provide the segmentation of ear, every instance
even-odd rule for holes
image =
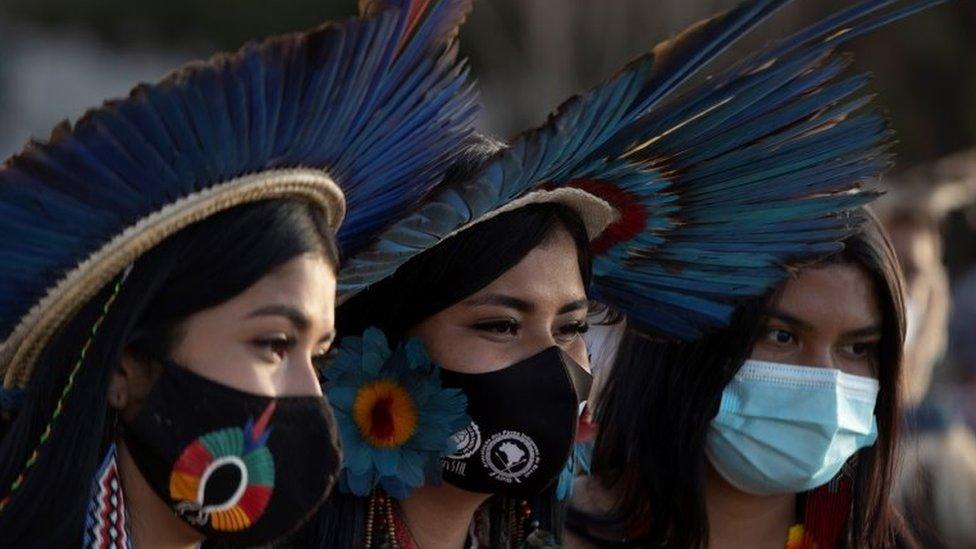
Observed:
[[[110,405],[121,413],[124,418],[129,419],[135,416],[149,392],[154,380],[152,364],[127,348],[123,353],[119,365],[113,373],[109,384],[107,398]]]
[[[118,411],[124,409],[128,401],[128,389],[127,380],[123,368],[119,367],[112,373],[107,392],[107,399],[110,406]]]

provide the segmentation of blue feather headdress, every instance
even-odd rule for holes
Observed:
[[[465,65],[457,59],[456,31],[470,8],[471,0],[375,0],[362,2],[363,17],[246,45],[234,55],[223,55],[179,69],[156,85],[138,85],[126,99],[110,101],[84,115],[74,126],[58,125],[48,142],[32,142],[0,170],[0,369],[6,387],[25,386],[38,355],[50,336],[101,288],[147,250],[180,229],[214,213],[242,203],[277,197],[294,197],[324,208],[344,254],[353,254],[438,183],[472,126],[477,110]]]
[[[614,205],[619,217],[592,244],[594,269],[591,297],[623,311],[633,324],[666,337],[688,339],[727,322],[738,299],[761,294],[796,265],[840,249],[839,242],[859,224],[856,209],[879,194],[864,187],[886,168],[890,134],[879,115],[860,112],[869,99],[863,92],[866,76],[841,77],[850,60],[832,52],[842,42],[942,1],[927,0],[878,15],[896,0],[865,0],[764,48],[676,98],[671,93],[715,56],[789,0],[750,0],[727,12],[697,24],[627,65],[622,71],[595,88],[564,103],[544,125],[520,135],[470,180],[440,188],[423,206],[382,233],[369,248],[348,258],[341,269],[339,290],[343,300],[390,275],[412,257],[518,200],[529,201],[543,189],[578,188]]]

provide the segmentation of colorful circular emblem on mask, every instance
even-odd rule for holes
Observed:
[[[256,522],[264,512],[273,492],[275,477],[274,459],[266,444],[271,431],[268,424],[276,404],[271,401],[256,423],[252,417],[243,428],[231,427],[211,432],[197,439],[185,448],[173,467],[170,478],[170,496],[176,502],[175,511],[187,521],[198,526],[208,526],[216,531],[231,532],[243,530]]]

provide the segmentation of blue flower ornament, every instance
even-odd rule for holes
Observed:
[[[392,351],[383,332],[376,328],[368,328],[361,337],[346,337],[341,340],[335,359],[326,371],[324,388],[334,410],[339,426],[344,458],[340,479],[340,489],[358,496],[367,496],[378,486],[394,498],[405,499],[412,490],[428,482],[436,484],[441,481],[440,460],[457,449],[451,436],[471,422],[466,412],[467,401],[460,389],[442,388],[438,367],[432,364],[420,339],[411,338]]]

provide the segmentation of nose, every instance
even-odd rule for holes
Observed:
[[[798,358],[797,364],[803,366],[817,367],[834,369],[839,368],[833,355],[830,345],[825,343],[816,343],[805,347]]]
[[[283,394],[294,396],[321,396],[322,392],[316,369],[312,361],[311,356],[305,353],[299,353],[302,355],[295,360],[289,363],[284,381]]]
[[[582,337],[569,344],[557,340],[551,329],[540,329],[531,336],[523,339],[525,347],[521,354],[523,359],[534,355],[544,350],[554,346],[558,347],[569,354],[576,362],[588,372],[590,372],[590,364],[585,342]]]
[[[519,345],[518,360],[523,360],[554,346],[560,346],[551,330],[548,326],[529,327],[525,326],[523,329],[523,335]]]

